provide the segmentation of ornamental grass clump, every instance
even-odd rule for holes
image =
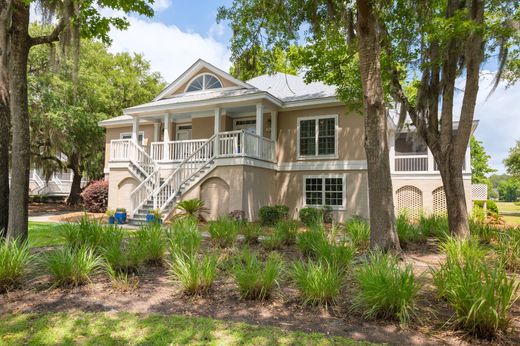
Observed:
[[[419,219],[419,223],[418,226],[422,234],[427,237],[434,237],[443,240],[447,238],[450,234],[447,216],[443,214],[432,214],[428,215],[422,214]]]
[[[161,225],[157,223],[151,223],[140,227],[136,234],[137,240],[142,250],[143,256],[143,261],[149,263],[153,264],[158,265],[162,264],[166,251],[167,247],[167,242],[165,238],[165,232]]]
[[[66,245],[71,248],[77,249],[83,247],[88,247],[97,250],[102,245],[106,232],[117,226],[104,226],[98,220],[90,219],[85,215],[77,222],[60,225],[59,230],[61,236],[64,240]]]
[[[470,219],[469,224],[470,232],[471,236],[478,238],[481,243],[486,244],[491,244],[495,240],[499,238],[500,232],[498,228],[492,225],[477,221],[471,220]]]
[[[232,246],[235,242],[238,234],[239,228],[239,224],[236,220],[226,217],[221,217],[214,221],[209,224],[208,231],[211,237],[213,243],[219,247],[223,248]]]
[[[128,274],[134,274],[138,272],[140,266],[146,259],[146,252],[139,238],[135,235],[125,240],[123,232],[112,232],[106,239],[103,246],[100,251],[107,266],[107,270],[117,273]]]
[[[498,238],[498,243],[496,246],[496,252],[501,262],[505,267],[507,269],[516,273],[520,272],[520,228],[508,228],[501,233]]]
[[[260,225],[255,223],[243,222],[240,225],[240,232],[244,237],[245,242],[252,245],[258,243],[260,235],[262,235],[262,229]]]
[[[240,256],[236,259],[232,269],[234,278],[238,286],[241,298],[246,299],[257,299],[261,300],[268,299],[271,295],[273,289],[277,286],[283,263],[279,255],[275,253],[270,254],[266,261],[261,261],[257,254],[248,250],[244,250]]]
[[[284,245],[290,246],[295,244],[298,231],[298,223],[293,220],[283,220],[276,223],[274,227],[274,233],[278,233],[279,237],[283,239]]]
[[[396,229],[399,239],[401,246],[405,247],[411,244],[416,243],[425,242],[426,238],[422,232],[420,227],[412,223],[408,216],[407,212],[401,212],[396,219]]]
[[[494,337],[498,332],[507,330],[511,324],[510,310],[518,297],[518,283],[515,279],[508,276],[503,266],[487,263],[488,257],[488,251],[475,240],[465,240],[449,238],[441,247],[446,256],[446,261],[437,270],[433,270],[432,274],[440,297],[446,300],[454,311],[454,320],[455,324],[466,331],[479,337],[490,338]]]
[[[27,242],[20,242],[16,240],[4,240],[0,238],[0,293],[6,292],[19,286],[24,276],[33,257],[30,255],[30,251]]]
[[[313,250],[313,252],[317,260],[322,262],[326,262],[335,268],[343,272],[347,271],[350,267],[355,254],[355,249],[352,245],[348,244],[332,244],[326,241],[320,241],[315,243]]]
[[[90,278],[97,270],[101,268],[103,262],[101,257],[95,254],[91,248],[83,246],[78,248],[64,247],[50,252],[44,255],[43,259],[43,263],[54,285],[63,287],[76,286],[82,285],[90,282]]]
[[[207,254],[199,256],[195,253],[189,253],[177,252],[172,254],[172,259],[169,272],[172,277],[179,285],[183,289],[185,293],[191,295],[202,294],[208,291],[211,287],[216,277],[218,260],[216,256]]]
[[[346,222],[345,226],[345,230],[346,234],[353,246],[359,250],[364,250],[368,248],[370,243],[370,227],[369,223],[365,220],[359,217],[354,217]]]
[[[171,253],[184,253],[189,254],[196,253],[199,249],[201,244],[202,238],[198,228],[198,221],[194,218],[185,217],[185,218],[176,219],[171,225],[167,232],[167,236]]]
[[[300,249],[304,256],[312,256],[318,244],[322,242],[327,242],[327,238],[325,232],[323,224],[312,224],[307,231],[299,233],[297,236],[296,243],[299,249]]]
[[[291,273],[292,278],[299,291],[304,304],[317,305],[327,305],[336,303],[344,283],[344,272],[336,267],[331,265],[326,261],[314,261],[310,260],[306,262],[296,262],[293,266]]]
[[[362,310],[367,318],[375,318],[394,319],[399,320],[403,324],[407,324],[412,317],[415,306],[417,294],[419,287],[415,279],[411,265],[401,267],[398,262],[398,258],[393,255],[376,252],[369,255],[367,262],[360,266],[356,271],[355,278],[359,288],[353,300],[353,307]]]

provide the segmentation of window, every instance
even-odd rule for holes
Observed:
[[[120,139],[132,139],[132,133],[121,133],[120,135]],[[142,145],[143,145],[144,135],[144,131],[140,131],[138,137],[138,142]]]
[[[331,116],[323,116],[298,119],[298,134],[299,158],[325,157],[336,157],[337,153],[337,141],[336,137],[337,119],[337,115]]]
[[[327,206],[339,208],[344,207],[344,177],[338,176],[320,176],[316,177],[304,177],[305,199],[305,204],[308,206]]]
[[[209,74],[203,74],[192,80],[192,81],[189,85],[186,90],[186,92],[198,91],[202,90],[211,89],[222,88],[222,85],[219,79],[213,75]]]

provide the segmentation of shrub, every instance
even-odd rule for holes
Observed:
[[[262,229],[260,225],[253,223],[242,222],[240,226],[241,233],[242,233],[245,239],[245,242],[249,244],[254,244],[258,243],[258,239],[259,237],[262,233]]]
[[[235,220],[239,222],[245,222],[246,220],[246,218],[245,211],[241,210],[232,210],[228,215],[228,217]]]
[[[450,234],[447,216],[440,214],[436,214],[426,215],[422,214],[419,219],[419,224],[418,226],[422,234],[427,237],[435,237],[442,240],[446,239]]]
[[[506,330],[511,322],[509,312],[512,306],[518,297],[518,285],[513,278],[509,278],[506,272],[502,266],[490,267],[485,261],[487,251],[478,244],[478,242],[469,240],[449,239],[442,247],[446,255],[446,261],[436,270],[432,271],[433,277],[439,293],[455,311],[455,323],[470,333],[483,337],[491,337],[501,330]]]
[[[500,232],[499,240],[497,246],[497,253],[501,262],[507,269],[516,272],[520,272],[520,228],[510,228],[501,233]]]
[[[4,240],[0,238],[0,293],[3,293],[18,286],[26,273],[27,268],[32,259],[27,242],[20,243],[18,240]]]
[[[321,304],[325,305],[335,303],[339,295],[344,282],[344,273],[325,261],[315,262],[311,260],[306,263],[300,262],[296,262],[293,267],[292,274],[293,279],[302,297],[304,304],[309,304],[314,305]]]
[[[198,229],[197,220],[193,218],[182,218],[174,220],[167,233],[171,253],[183,253],[192,254],[197,252],[200,247],[202,237]]]
[[[236,239],[238,234],[239,226],[238,222],[232,219],[226,217],[222,217],[210,223],[208,230],[212,240],[216,245],[223,248],[228,247],[233,245]]]
[[[111,232],[118,227],[114,225],[104,226],[98,221],[93,219],[89,219],[85,214],[77,223],[69,223],[60,225],[59,229],[60,235],[64,240],[67,246],[72,248],[89,247],[93,249],[98,249],[103,243],[106,234]]]
[[[186,293],[191,295],[204,293],[208,291],[215,280],[218,262],[216,256],[212,255],[205,255],[200,257],[195,253],[190,254],[177,252],[172,255],[172,261],[170,267],[170,273]]]
[[[422,233],[420,228],[411,223],[406,213],[400,213],[396,219],[396,228],[399,239],[401,245],[405,247],[410,244],[414,243],[423,242],[425,241],[425,237]]]
[[[51,275],[54,285],[59,286],[77,286],[89,283],[91,275],[102,266],[102,259],[91,249],[86,247],[74,248],[65,247],[49,252],[43,259],[47,272]]]
[[[324,222],[324,213],[323,209],[321,209],[310,207],[307,207],[300,209],[299,216],[300,221],[304,224],[304,225],[309,226],[313,224],[319,224]]]
[[[81,194],[84,204],[85,208],[90,212],[97,213],[104,213],[106,210],[108,202],[108,180],[99,180],[93,182],[85,188]]]
[[[277,222],[288,218],[289,208],[284,205],[275,205],[273,206],[264,206],[259,209],[259,219],[262,225],[271,226],[277,223]]]
[[[166,250],[166,242],[164,236],[164,232],[161,224],[156,223],[152,223],[140,227],[136,234],[138,239],[138,241],[143,253],[143,261],[150,263],[157,264],[161,264],[163,260]]]
[[[208,209],[205,206],[205,202],[202,200],[196,198],[194,199],[182,200],[177,204],[176,209],[180,210],[182,216],[186,216],[193,217],[199,219],[203,213],[207,213]]]
[[[327,242],[327,241],[323,225],[315,224],[310,226],[306,232],[302,232],[297,235],[297,240],[296,242],[298,247],[302,252],[305,256],[309,256],[313,255],[316,248],[319,243],[323,242]]]
[[[401,323],[406,324],[412,316],[419,287],[415,279],[411,265],[401,268],[396,257],[390,254],[374,253],[369,255],[368,262],[360,266],[355,276],[360,289],[354,298],[354,307],[363,310],[365,315],[369,318],[385,318],[398,319]]]
[[[340,271],[346,271],[350,266],[354,257],[355,250],[353,246],[347,245],[337,245],[331,244],[325,241],[319,241],[314,244],[313,252],[315,255],[318,261],[322,261],[327,263],[336,269]]]
[[[486,207],[488,214],[495,213],[493,214],[498,214],[499,212],[498,206],[497,205],[495,201],[491,200],[487,200],[486,203]],[[477,206],[483,209],[484,207],[484,201],[474,201],[474,206]]]
[[[369,223],[365,220],[359,217],[355,217],[347,221],[345,228],[347,234],[350,239],[351,243],[359,250],[363,250],[368,248],[370,243],[370,227]]]
[[[255,253],[245,250],[240,257],[235,263],[233,267],[233,274],[240,291],[240,296],[245,299],[265,299],[269,298],[274,287],[278,284],[278,280],[282,267],[282,261],[280,257],[272,253],[265,262],[260,261]]]

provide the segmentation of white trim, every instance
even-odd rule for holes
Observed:
[[[321,161],[315,162],[317,161],[290,162],[283,162],[278,165],[278,171],[315,171],[338,170],[367,170],[367,160],[347,160],[345,161],[331,161],[325,162]]]
[[[338,159],[338,142],[339,140],[338,135],[339,129],[338,118],[338,114],[332,114],[328,115],[321,115],[313,116],[297,117],[297,160],[323,160]],[[300,152],[300,122],[307,120],[313,120],[326,119],[329,118],[334,118],[335,125],[335,149],[334,147],[335,153],[332,155],[318,155],[318,138],[319,136],[317,132],[315,134],[316,147],[315,145],[316,155],[307,155],[303,156]],[[316,123],[316,132],[319,125],[317,120]]]
[[[200,91],[203,91],[217,89],[221,89],[223,88],[223,84],[221,80],[218,76],[213,73],[205,72],[198,74],[191,78],[186,87],[184,91],[184,93],[188,93],[188,89],[194,81],[196,79],[202,76],[203,78],[202,86],[203,88],[199,90],[195,90],[189,93]],[[205,76],[208,75],[212,76],[217,79],[220,84],[221,88],[214,88],[206,89],[205,86],[206,79]]]
[[[347,182],[346,174],[330,174],[309,175],[304,175],[303,178],[303,207],[312,207],[316,208],[325,207],[325,178],[342,178],[342,206],[336,206],[330,205],[329,207],[333,210],[346,210],[347,205],[346,200],[346,180]],[[310,179],[308,178],[322,179],[322,197],[323,205],[308,205],[306,202],[306,197],[307,193],[306,188],[306,179]]]
[[[126,139],[122,137],[125,136],[130,136],[130,138],[125,138],[127,139],[131,139],[132,137],[133,132],[123,132],[118,135],[120,135],[120,139]],[[144,131],[139,131],[138,137],[139,136],[143,137],[142,138],[142,140],[140,144],[143,145],[145,137],[144,135]]]
[[[439,172],[430,172],[432,173],[424,172],[405,172],[399,173],[394,171],[391,175],[391,179],[394,180],[424,180],[441,179],[441,176]],[[471,178],[471,173],[467,173],[463,172],[463,180],[470,180]]]
[[[158,96],[155,97],[153,101],[161,100],[165,96],[174,92],[201,69],[205,67],[205,68],[227,80],[244,88],[250,89],[255,87],[251,85],[242,81],[238,80],[228,73],[201,59],[199,59],[191,66],[173,82],[160,92]]]

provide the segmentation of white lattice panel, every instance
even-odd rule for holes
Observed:
[[[488,186],[485,184],[472,184],[472,200],[481,201],[483,201],[488,199]]]
[[[407,185],[400,188],[396,191],[397,203],[397,213],[406,212],[410,218],[418,218],[422,212],[423,206],[423,200],[422,191],[418,188],[414,186]]]
[[[446,198],[445,194],[444,187],[441,186],[436,189],[432,192],[433,198],[433,213],[438,214],[443,214],[447,212],[447,207]]]

